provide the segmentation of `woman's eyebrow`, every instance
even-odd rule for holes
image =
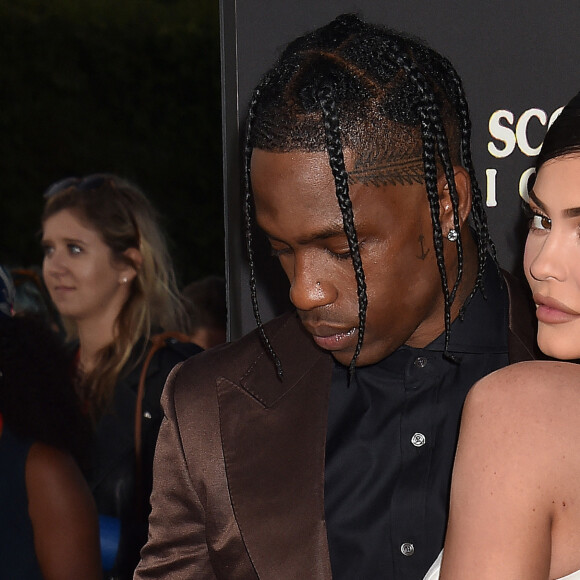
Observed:
[[[575,218],[580,216],[580,207],[573,207],[562,210],[563,217],[568,218]],[[544,211],[548,211],[546,207],[539,199],[535,193],[533,189],[529,193],[529,198],[533,200],[538,207]]]

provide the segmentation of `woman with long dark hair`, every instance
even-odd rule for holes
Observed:
[[[580,573],[580,428],[580,366],[574,363],[580,356],[580,92],[566,107],[548,131],[536,163],[537,176],[529,195],[530,226],[524,256],[524,270],[534,298],[538,323],[538,346],[553,360],[524,362],[496,371],[475,385],[468,396],[464,410],[452,485],[450,516],[441,571],[443,580],[580,579]],[[438,578],[437,564],[427,576],[426,580]]]

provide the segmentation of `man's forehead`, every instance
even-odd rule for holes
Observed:
[[[364,151],[360,153],[346,147],[343,151],[344,164],[348,177],[349,184],[357,183],[369,186],[381,187],[386,185],[399,186],[424,184],[424,169],[421,146],[415,142],[409,143],[407,147],[388,148],[378,151]],[[297,179],[303,179],[311,180],[314,176],[318,179],[333,179],[329,157],[327,151],[313,152],[298,150],[283,152],[254,149],[251,160],[252,178],[255,174],[256,166],[261,169],[262,165],[260,161],[266,158],[265,163],[270,164],[274,162],[286,172],[292,175]]]
[[[309,205],[317,203],[320,197],[327,195],[330,191],[334,196],[335,188],[334,181],[326,152],[306,152],[302,151],[274,152],[256,149],[253,153],[251,163],[251,177],[252,187],[257,203],[267,204],[274,200],[278,203],[301,199],[301,203]]]

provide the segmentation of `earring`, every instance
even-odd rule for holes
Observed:
[[[122,283],[120,284],[126,284],[128,282],[128,278],[127,277],[123,277],[120,282]]]
[[[458,238],[458,232],[454,229],[450,229],[447,235],[447,239],[452,242],[455,242]]]

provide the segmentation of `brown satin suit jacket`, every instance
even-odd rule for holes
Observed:
[[[246,580],[253,579],[284,580],[288,579],[331,580],[331,572],[324,516],[324,466],[328,400],[333,362],[330,355],[317,347],[302,327],[296,314],[287,314],[267,324],[266,331],[283,365],[284,381],[278,379],[272,361],[263,348],[257,333],[253,332],[238,341],[197,355],[174,369],[168,380],[163,397],[165,415],[157,446],[148,543],[142,551],[142,559],[135,575],[136,579],[211,579]],[[509,348],[511,362],[533,358],[534,330],[527,300],[508,275],[510,302]]]

